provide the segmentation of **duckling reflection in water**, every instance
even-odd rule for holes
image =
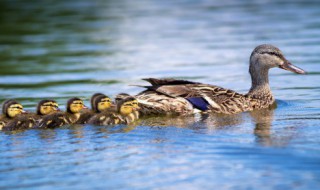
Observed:
[[[0,130],[8,130],[8,126],[7,128],[8,123],[12,122],[18,116],[26,112],[24,110],[22,105],[16,101],[14,100],[7,100],[3,102],[2,107],[2,114],[0,117]]]
[[[66,106],[67,110],[64,112],[59,112],[48,115],[43,117],[43,118],[39,124],[38,128],[51,128],[60,127],[64,125],[77,123],[76,122],[80,117],[80,111],[87,108],[84,104],[82,100],[79,98],[76,97],[69,99]]]
[[[11,121],[6,125],[6,130],[12,130],[25,129],[32,128],[38,125],[38,124],[41,120],[43,116],[52,114],[53,113],[59,111],[59,108],[57,102],[53,100],[49,100],[45,99],[47,100],[41,100],[38,104],[36,109],[36,113],[31,113],[21,114]]]
[[[82,111],[79,120],[75,123],[80,124],[86,124],[89,120],[92,117],[96,114],[100,113],[105,110],[109,109],[112,105],[112,103],[111,99],[107,96],[103,94],[99,93],[97,93],[92,96],[90,101],[91,105],[91,110],[86,109]]]
[[[88,124],[99,125],[104,125],[123,124],[129,124],[135,121],[137,119],[136,118],[133,112],[138,109],[137,102],[136,104],[136,99],[130,96],[129,96],[117,102],[117,108],[112,110],[107,110],[101,113],[94,116],[89,120]]]

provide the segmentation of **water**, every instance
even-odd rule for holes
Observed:
[[[139,79],[146,77],[172,77],[219,85],[244,93],[250,88],[250,77],[248,73],[248,60],[251,52],[255,46],[265,43],[273,44],[280,48],[291,62],[309,72],[308,76],[297,75],[278,69],[270,70],[270,83],[278,104],[277,108],[229,116],[201,115],[179,118],[161,117],[145,118],[138,125],[107,127],[85,126],[72,126],[51,130],[31,130],[0,133],[0,189],[86,189],[90,188],[105,189],[287,189],[320,189],[320,131],[319,127],[320,113],[319,99],[320,47],[320,3],[316,1],[203,1],[118,1],[80,0],[76,2],[58,1],[43,1],[35,3],[21,0],[13,1],[0,1],[0,100],[15,98],[29,110],[34,110],[35,104],[41,99],[50,97],[55,99],[63,106],[69,97],[78,96],[85,99],[87,104],[90,96],[97,91],[106,93],[112,97],[119,92],[138,93],[142,89],[129,84],[147,84]]]

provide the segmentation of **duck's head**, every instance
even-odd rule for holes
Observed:
[[[130,96],[118,102],[117,106],[118,110],[121,115],[128,115],[132,113],[134,111],[139,109],[139,106],[137,104],[137,100],[133,97]]]
[[[92,110],[96,110],[95,103],[94,104],[95,98],[96,98],[101,95],[105,95],[102,93],[96,93],[92,95],[90,100],[91,108]]]
[[[13,118],[20,114],[25,113],[27,112],[24,110],[22,105],[16,101],[14,100],[5,100],[7,101],[3,102],[2,111],[3,114],[7,116],[5,117],[12,118]]]
[[[101,96],[97,96],[94,100],[94,111],[97,112],[101,112],[111,107],[112,103],[111,99],[108,96],[104,95],[99,95]]]
[[[74,97],[74,98],[69,99],[67,103],[67,112],[72,113],[79,113],[82,109],[86,109],[88,108],[84,105],[83,100],[79,99],[81,98]]]
[[[288,61],[284,56],[282,52],[276,47],[272,45],[264,44],[256,47],[253,51],[250,57],[250,73],[253,74],[256,72],[261,72],[269,70],[271,68],[278,67],[282,69],[286,70],[299,74],[306,74],[306,72],[300,68],[295,66]]]
[[[47,115],[61,110],[59,109],[58,104],[55,100],[51,100],[45,99],[47,100],[42,100],[38,103],[37,108],[37,114],[40,115]]]

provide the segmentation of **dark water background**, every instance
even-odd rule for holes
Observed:
[[[41,99],[50,97],[55,99],[63,106],[69,97],[78,96],[85,99],[87,104],[90,96],[97,91],[113,96],[120,92],[135,94],[142,89],[129,84],[146,84],[139,79],[146,77],[174,77],[219,85],[244,93],[250,88],[250,78],[248,72],[248,59],[254,47],[265,42],[278,46],[291,62],[308,71],[308,75],[303,76],[276,69],[270,71],[270,83],[278,104],[277,108],[229,116],[200,115],[182,118],[147,118],[136,125],[108,127],[84,126],[73,126],[52,130],[29,130],[20,132],[0,133],[0,189],[86,189],[90,188],[107,189],[320,189],[320,97],[320,1],[237,1],[184,0],[174,1],[125,1],[112,0],[44,1],[2,0],[0,5],[0,100],[15,98],[29,110],[34,110],[35,104]]]

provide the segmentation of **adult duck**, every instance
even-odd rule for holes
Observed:
[[[286,59],[281,51],[275,46],[264,44],[256,47],[253,51],[250,57],[250,63],[249,72],[251,76],[252,84],[248,94],[241,94],[234,91],[213,85],[199,83],[190,81],[170,79],[157,79],[153,78],[143,79],[149,82],[152,86],[143,86],[148,89],[135,96],[139,103],[141,113],[145,115],[154,114],[176,114],[183,115],[193,113],[197,111],[204,112],[210,112],[228,114],[232,114],[259,109],[266,108],[275,103],[275,99],[270,90],[268,74],[269,69],[276,67],[299,74],[305,74],[305,71],[293,65]]]

